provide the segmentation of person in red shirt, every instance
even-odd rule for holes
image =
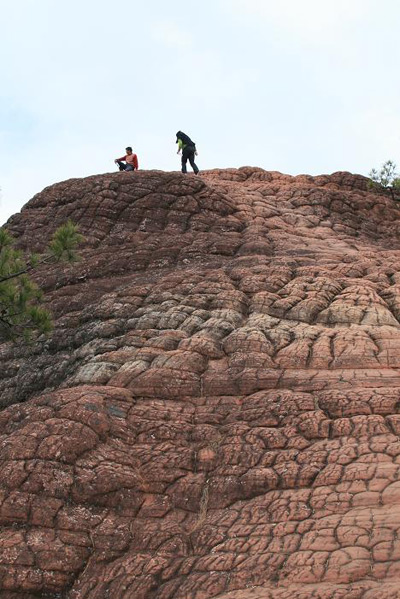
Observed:
[[[126,147],[126,155],[120,158],[115,159],[114,161],[119,167],[119,171],[129,171],[138,170],[138,162],[137,155],[132,152],[132,147]]]

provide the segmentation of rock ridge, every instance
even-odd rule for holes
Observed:
[[[400,442],[400,205],[369,188],[367,178],[345,172],[316,176],[290,176],[251,167],[203,172],[200,177],[157,171],[106,174],[61,182],[36,195],[7,225],[21,247],[39,251],[57,227],[71,217],[86,238],[78,266],[43,266],[36,275],[56,320],[54,334],[31,347],[0,344],[0,596],[5,599],[107,599],[396,599],[400,597],[400,511],[398,507]]]

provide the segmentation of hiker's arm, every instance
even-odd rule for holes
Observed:
[[[183,143],[181,139],[178,139],[178,149],[177,154],[179,154],[180,153],[182,149]]]
[[[126,157],[126,155],[120,158],[117,158],[113,161],[116,163],[119,161],[125,161]]]
[[[137,170],[138,170],[138,159],[136,154],[135,153],[133,157],[133,161],[134,169]]]

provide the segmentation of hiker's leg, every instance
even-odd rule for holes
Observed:
[[[126,164],[125,167],[125,169],[123,170],[128,171],[134,171],[134,167],[130,164]]]
[[[125,170],[126,165],[121,161],[117,161],[118,167],[119,165],[119,170],[121,171]]]
[[[195,153],[194,149],[193,151],[190,152],[189,157],[189,161],[192,168],[195,174],[198,174],[199,170],[197,166],[194,161]]]
[[[182,161],[181,159],[182,165],[182,173],[187,173],[187,167],[186,167],[188,156],[187,158],[187,154],[184,149],[182,153]]]

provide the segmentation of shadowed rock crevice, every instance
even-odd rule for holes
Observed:
[[[347,173],[294,177],[249,167],[205,172],[199,177],[157,171],[109,174],[58,183],[40,193],[7,224],[21,247],[40,250],[60,223],[71,217],[86,237],[79,265],[42,267],[36,275],[55,317],[55,334],[31,347],[3,344],[0,348],[0,594],[3,599],[133,599],[398,599],[399,593],[400,408],[400,207],[388,197],[371,192],[365,178]]]

